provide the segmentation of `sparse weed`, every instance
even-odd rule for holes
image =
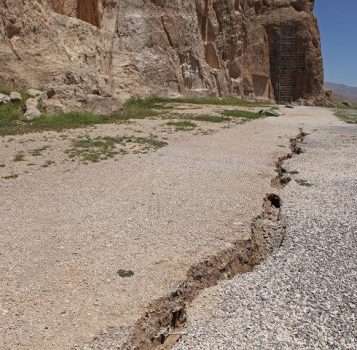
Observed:
[[[227,117],[216,115],[195,115],[193,119],[197,121],[208,122],[215,123],[219,123],[228,122],[232,119]]]
[[[168,143],[158,140],[155,136],[145,137],[124,136],[118,137],[113,137],[109,136],[101,137],[100,136],[93,138],[88,135],[72,142],[72,148],[66,151],[70,159],[74,159],[76,158],[85,163],[92,162],[96,163],[103,160],[107,160],[114,157],[119,154],[123,155],[129,153],[125,147],[129,144],[144,146],[139,149],[144,151],[153,150],[166,146]],[[140,151],[136,151],[136,153],[141,153]],[[123,146],[120,148],[117,146]]]
[[[245,120],[249,120],[261,118],[262,116],[258,113],[250,111],[238,110],[225,110],[223,113],[224,116],[236,118],[240,118]]]
[[[166,124],[167,125],[175,128],[176,131],[190,131],[196,128],[197,126],[197,124],[189,120],[183,120],[181,121],[171,121]]]
[[[29,121],[22,121],[23,117],[23,102],[14,102],[3,105],[0,105],[0,136],[15,134],[23,134],[32,132],[49,131],[53,130],[58,132],[67,129],[71,129],[85,127],[100,124],[126,122],[131,119],[142,119],[159,116],[163,112],[159,110],[171,108],[160,104],[156,98],[147,98],[143,99],[133,98],[127,101],[121,110],[110,115],[103,115],[87,112],[75,112],[51,114],[44,114],[39,118]]]
[[[338,108],[335,113],[335,115],[345,122],[351,124],[357,124],[357,109],[345,108]]]
[[[263,102],[258,102],[246,101],[236,97],[192,97],[170,98],[152,96],[145,98],[130,98],[119,111],[106,116],[88,112],[76,112],[52,114],[51,115],[45,114],[38,118],[32,121],[23,121],[24,102],[17,101],[6,104],[0,106],[0,136],[6,135],[45,131],[61,131],[67,129],[86,127],[98,124],[115,123],[123,123],[133,119],[157,118],[159,117],[168,118],[166,111],[175,108],[174,105],[178,103],[187,103],[201,105],[213,105],[222,106],[226,105],[239,106],[248,106],[252,107],[261,106],[266,106],[267,104]],[[212,116],[197,116],[191,119],[214,122],[223,122],[228,120],[228,118]]]
[[[265,101],[250,101],[244,100],[238,97],[232,96],[221,97],[211,96],[204,97],[182,97],[174,98],[154,97],[155,103],[184,103],[188,104],[209,105],[216,105],[223,106],[225,105],[234,106],[261,107],[270,105],[270,103]]]

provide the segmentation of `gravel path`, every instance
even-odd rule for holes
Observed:
[[[300,172],[293,176],[294,180],[282,191],[284,217],[287,225],[287,235],[283,246],[254,271],[225,282],[214,288],[204,291],[194,304],[190,312],[187,334],[175,348],[176,350],[263,349],[331,349],[348,350],[357,349],[357,176],[357,127],[335,121],[321,125],[307,137],[304,145],[305,153],[285,163],[288,168]],[[305,126],[311,132],[311,126],[308,121]]]
[[[54,164],[46,168],[38,167],[13,179],[0,179],[1,202],[0,207],[0,350],[68,350],[104,337],[105,333],[115,333],[113,348],[117,348],[126,333],[143,314],[147,305],[178,287],[191,266],[205,258],[231,246],[248,229],[252,217],[260,213],[262,199],[270,187],[270,180],[274,173],[274,159],[285,152],[290,137],[296,135],[300,119],[284,122],[284,118],[267,118],[217,131],[213,135],[166,134],[168,146],[144,155],[130,154],[101,162],[85,165],[80,162],[75,166],[56,158],[56,152],[52,153]],[[40,147],[44,141],[41,133],[8,138],[0,152],[0,158],[11,159],[17,147]],[[52,150],[62,149],[73,135],[82,134],[85,130],[64,131],[67,141],[49,133]],[[118,125],[102,125],[89,132],[104,136],[123,132]],[[126,128],[139,126],[130,124]],[[108,350],[106,344],[100,347]]]

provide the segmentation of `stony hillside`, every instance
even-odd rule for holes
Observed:
[[[337,100],[342,100],[348,101],[353,103],[357,103],[357,87],[348,86],[343,84],[339,84],[328,82],[325,83],[325,88],[332,91],[334,95]]]
[[[40,89],[46,91],[48,97],[43,102],[43,108],[48,111],[85,109],[106,112],[116,109],[120,102],[131,96],[164,95],[235,95],[277,100],[286,102],[302,98],[312,101],[320,96],[323,83],[323,71],[318,27],[312,12],[314,0],[89,0],[0,0],[0,83],[9,86]]]

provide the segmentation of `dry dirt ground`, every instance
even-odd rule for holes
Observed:
[[[262,200],[266,193],[272,192],[271,180],[275,175],[275,160],[289,151],[289,139],[297,134],[300,127],[309,132],[325,127],[342,124],[327,109],[299,107],[292,110],[283,108],[284,117],[255,120],[245,124],[229,123],[224,124],[202,123],[192,131],[177,131],[157,120],[144,120],[122,125],[103,125],[88,129],[80,129],[57,133],[50,132],[1,138],[0,161],[1,221],[0,240],[0,350],[23,350],[116,349],[120,347],[137,319],[143,316],[149,303],[175,290],[178,284],[185,279],[188,269],[208,256],[231,247],[233,242],[249,237],[251,220],[261,212]],[[115,148],[99,145],[92,154],[81,150],[81,143],[74,147],[73,142],[84,139],[86,147],[98,137],[115,138]],[[105,160],[93,162],[98,147]]]

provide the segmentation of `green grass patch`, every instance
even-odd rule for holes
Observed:
[[[347,102],[338,101],[337,105],[337,109],[357,110],[357,103]]]
[[[159,140],[156,136],[152,135],[148,136],[150,137],[141,137],[127,136],[121,137],[123,146],[124,145],[131,144],[136,144],[144,146],[143,150],[156,150],[163,147],[167,146],[168,144],[167,142]]]
[[[219,123],[228,122],[232,119],[227,117],[215,115],[196,115],[191,119],[198,121],[214,123]]]
[[[2,116],[0,115],[0,136],[19,134],[24,134],[32,132],[51,131],[55,131],[59,132],[68,129],[82,128],[99,124],[113,123],[126,121],[131,118],[120,115],[105,116],[87,112],[76,112],[48,115],[44,115],[32,121],[21,121],[22,114],[17,110],[10,109],[12,113],[6,113]]]
[[[131,119],[143,119],[158,116],[162,114],[164,110],[172,108],[159,103],[160,99],[149,97],[151,98],[140,99],[134,98],[130,99],[126,102],[121,110],[110,115],[106,116],[88,112],[78,112],[62,113],[47,115],[45,114],[38,118],[32,121],[22,121],[23,117],[23,102],[15,102],[4,105],[0,105],[0,136],[45,131],[61,131],[67,129],[81,128],[100,124],[126,122]]]
[[[197,124],[189,120],[185,120],[181,121],[172,121],[165,124],[171,127],[174,127],[176,131],[190,131],[196,128],[197,126]]]
[[[120,153],[116,149],[116,144],[121,142],[118,138],[108,137],[100,137],[92,138],[89,136],[85,136],[85,137],[72,141],[72,148],[66,151],[70,159],[78,158],[84,162],[97,162],[111,158]]]
[[[351,124],[357,124],[357,109],[345,108],[338,108],[335,113],[336,116],[345,122]]]
[[[71,112],[73,113],[68,113],[49,115],[44,115],[39,118],[34,120],[26,125],[29,127],[31,127],[37,130],[53,130],[60,131],[65,129],[72,128],[84,127],[106,122],[106,118],[102,116],[93,113],[79,112],[81,113]]]
[[[218,105],[249,106],[253,107],[266,105],[266,103],[245,101],[236,97],[192,97],[172,98],[148,97],[146,98],[130,98],[124,105],[122,109],[108,116],[100,115],[87,112],[77,112],[63,113],[48,115],[44,114],[39,118],[32,121],[23,121],[24,102],[17,101],[2,105],[0,105],[0,136],[45,131],[61,131],[67,129],[81,128],[99,124],[127,122],[132,119],[143,119],[163,116],[167,116],[167,110],[173,109],[172,103],[188,103],[200,105]],[[191,119],[213,122],[223,122],[229,120],[223,116],[221,117],[211,116],[197,116]],[[251,119],[253,118],[247,116],[246,119]]]
[[[21,122],[20,120],[23,115],[23,103],[19,101],[12,102],[5,104],[0,104],[0,135],[12,134],[12,132],[18,127]]]
[[[167,143],[159,140],[155,136],[145,137],[131,137],[127,136],[115,137],[107,136],[103,137],[99,136],[94,138],[87,136],[72,141],[72,148],[65,151],[71,159],[76,159],[76,158],[85,163],[93,162],[94,163],[112,158],[120,154],[124,155],[128,153],[126,146],[130,144],[135,144],[141,146],[140,149],[135,153],[145,153],[149,150],[156,150],[167,145]]]
[[[162,114],[163,112],[160,110],[171,109],[171,107],[164,105],[160,98],[152,97],[146,98],[131,98],[124,104],[123,109],[118,112],[112,114],[112,118],[121,120],[138,119],[144,119],[150,117],[154,117]]]
[[[170,114],[170,117],[173,118],[178,119],[182,119],[182,121],[186,123],[191,122],[198,121],[202,122],[219,123],[227,122],[231,121],[231,118],[226,117],[219,115],[198,114],[186,113],[173,113],[175,114]],[[171,122],[174,123],[176,122]]]
[[[25,92],[21,91],[22,101],[14,101],[4,104],[0,104],[0,136],[10,134],[17,133],[14,132],[21,123],[21,120],[24,114],[25,101],[28,97]],[[0,85],[0,92],[9,96],[12,90],[5,86]]]
[[[270,106],[269,102],[252,101],[244,100],[240,98],[232,96],[221,97],[209,96],[204,97],[187,97],[169,98],[165,98],[155,97],[153,98],[156,103],[183,103],[187,104],[208,105],[215,105],[222,106],[226,105],[233,106],[240,106],[255,107]]]
[[[225,110],[222,114],[227,117],[238,118],[240,118],[246,120],[250,120],[257,119],[262,117],[262,115],[256,112],[240,110]]]

